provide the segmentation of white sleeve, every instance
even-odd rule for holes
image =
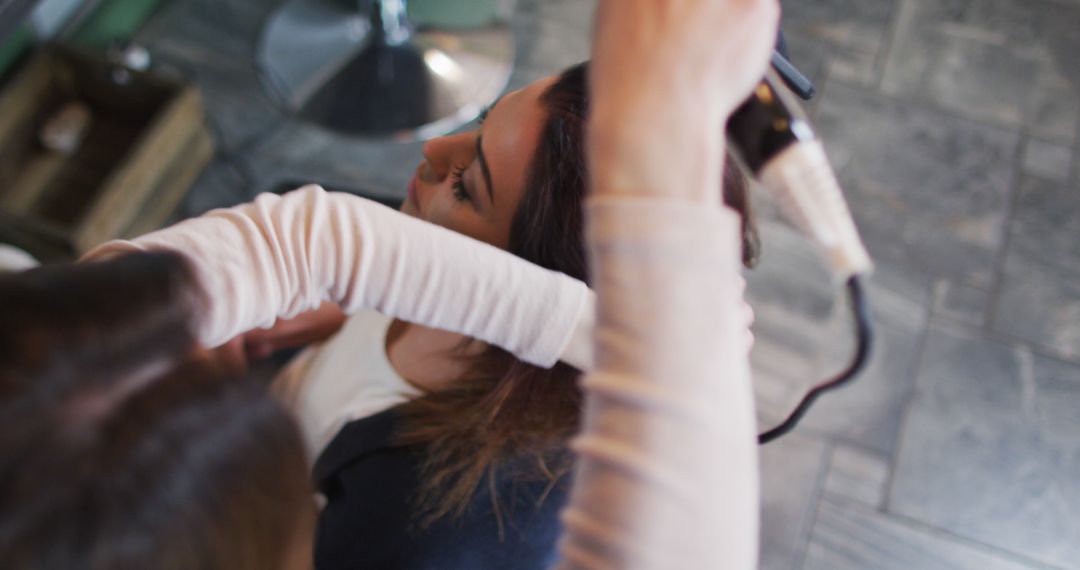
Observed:
[[[212,212],[130,241],[110,241],[87,254],[87,260],[138,250],[173,250],[188,256],[211,304],[200,324],[199,338],[206,346],[218,346],[236,335],[258,327],[270,327],[278,317],[290,317],[328,300],[340,304],[347,314],[365,308],[420,324],[462,333],[509,350],[523,360],[542,366],[552,366],[566,351],[571,365],[588,369],[592,356],[588,346],[567,349],[572,337],[588,336],[575,328],[590,323],[594,296],[582,282],[537,266],[484,243],[400,213],[372,201],[342,193],[329,193],[311,184],[284,195],[262,194],[252,203]]]
[[[586,407],[582,432],[572,445],[580,457],[570,501],[563,514],[565,530],[560,547],[562,567],[594,569],[680,568],[753,569],[757,564],[758,498],[756,429],[739,279],[739,219],[731,210],[660,199],[596,197],[588,204],[588,235],[597,300],[596,369],[585,377]]]

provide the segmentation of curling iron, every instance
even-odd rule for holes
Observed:
[[[834,274],[845,281],[852,299],[858,343],[855,357],[843,372],[811,389],[791,414],[779,425],[759,435],[759,443],[764,444],[791,431],[819,395],[849,382],[867,363],[872,337],[868,309],[860,277],[872,271],[872,262],[863,245],[823,146],[801,106],[784,86],[785,84],[809,98],[813,87],[781,56],[775,53],[772,67],[749,99],[732,114],[727,125],[727,134],[732,151],[743,170],[767,189],[778,203],[781,213],[822,249]]]
[[[782,77],[772,68],[750,98],[731,115],[727,129],[733,148],[745,171],[769,190],[777,201],[782,213],[825,251],[833,271],[841,278],[871,272],[872,263],[859,237],[852,218],[821,143],[797,101],[783,86]]]

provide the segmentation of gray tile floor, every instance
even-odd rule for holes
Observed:
[[[871,289],[879,340],[869,371],[854,386],[821,401],[795,434],[763,449],[763,569],[961,569],[1080,568],[1080,193],[1077,137],[1080,125],[1080,0],[791,0],[785,2],[785,27],[795,61],[815,80],[821,94],[811,106],[878,268]],[[175,0],[156,15],[139,36],[162,61],[189,71],[202,88],[221,150],[177,213],[182,216],[241,201],[290,181],[312,181],[399,197],[419,155],[419,144],[391,145],[345,139],[292,121],[275,110],[258,86],[251,49],[272,0]],[[766,200],[761,206],[766,249],[762,266],[749,275],[751,299],[757,308],[756,388],[763,427],[779,418],[809,382],[841,367],[849,349],[845,302],[836,295],[813,249],[773,215]],[[522,85],[586,57],[593,2],[581,0],[520,0],[515,21],[520,52],[512,86]]]

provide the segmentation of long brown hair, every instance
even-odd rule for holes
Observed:
[[[302,439],[287,413],[255,383],[231,377],[211,361],[197,356],[192,325],[202,304],[190,270],[180,257],[162,254],[134,254],[103,262],[72,266],[45,267],[21,274],[0,276],[0,509],[0,558],[8,569],[104,569],[131,568],[261,570],[279,568],[314,515]]]
[[[582,401],[578,370],[561,363],[548,370],[530,365],[494,346],[473,360],[469,375],[447,387],[404,404],[405,426],[399,435],[402,442],[426,445],[418,501],[423,524],[464,513],[486,474],[492,484],[497,474],[513,466],[515,476],[547,479],[553,486],[570,469],[570,457],[565,445],[578,428]],[[567,69],[540,97],[548,115],[528,171],[526,187],[511,227],[508,251],[526,260],[582,280],[587,280],[583,203],[587,188],[584,133],[589,106],[587,91],[587,63]],[[757,237],[750,212],[746,181],[728,159],[724,179],[724,199],[743,215],[744,263],[749,265],[757,256]]]

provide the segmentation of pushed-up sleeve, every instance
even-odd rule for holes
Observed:
[[[461,333],[504,348],[530,363],[551,367],[565,352],[573,355],[571,365],[588,369],[592,355],[588,348],[567,349],[580,323],[590,324],[594,298],[584,283],[527,262],[495,247],[393,210],[375,202],[345,193],[331,193],[311,184],[283,195],[262,194],[249,204],[214,211],[129,241],[110,241],[87,254],[87,260],[133,251],[170,250],[184,254],[192,263],[210,305],[200,320],[199,339],[207,346],[218,346],[236,335],[315,308],[323,301],[338,302],[346,313],[369,308],[411,322]]]
[[[586,404],[583,431],[572,444],[579,457],[571,499],[563,514],[565,532],[560,549],[563,567],[595,569],[676,568],[752,569],[756,567],[758,520],[757,446],[741,289],[738,216],[729,209],[660,199],[595,196],[588,205],[588,240],[598,306],[595,334],[596,368],[585,377]]]

